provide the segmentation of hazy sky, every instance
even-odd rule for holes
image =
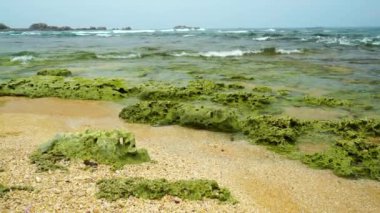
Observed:
[[[96,26],[119,27],[129,26],[142,29],[153,28],[170,28],[176,25],[186,25],[210,28],[247,27],[306,27],[329,26],[380,26],[380,0],[137,0],[131,1],[125,0],[8,0],[0,0],[0,21],[12,27],[28,27],[31,23],[44,22],[50,25],[68,25],[74,27]]]

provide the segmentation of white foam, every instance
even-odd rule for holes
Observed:
[[[376,41],[378,42],[373,42],[372,45],[380,46],[378,45],[380,45],[380,41]]]
[[[344,38],[339,38],[338,41],[339,44],[342,45],[349,46],[353,46],[353,44],[347,39],[343,37]]]
[[[253,40],[260,41],[266,41],[270,39],[270,37],[259,37],[257,38],[253,38]]]
[[[42,35],[40,34],[42,33],[33,31],[31,32],[22,32],[21,35]]]
[[[276,49],[276,52],[280,54],[298,54],[303,53],[303,51],[298,49],[293,49],[289,50],[283,49]]]
[[[160,30],[160,32],[174,32],[176,30],[172,29],[162,29],[164,30]]]
[[[364,44],[370,43],[374,40],[373,39],[366,37],[361,40],[359,41],[362,43],[366,43]]]
[[[30,61],[34,59],[34,57],[30,55],[26,55],[24,56],[16,56],[11,58],[11,62],[22,62],[20,63],[25,64]]]
[[[187,32],[191,30],[187,28],[183,28],[185,29],[175,29],[175,31],[180,32]]]
[[[196,35],[189,34],[185,34],[187,35],[183,35],[183,37],[194,37]]]
[[[276,32],[276,29],[271,28],[264,31],[271,32]]]
[[[108,34],[98,33],[100,34],[96,34],[96,36],[103,37],[110,37],[113,35],[106,33]]]

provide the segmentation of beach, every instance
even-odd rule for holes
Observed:
[[[380,28],[213,29],[193,28],[189,29],[101,30],[32,31],[0,31],[0,181],[0,186],[4,185],[4,194],[0,189],[0,212],[231,212],[380,212],[380,93],[379,78]],[[37,151],[42,159],[59,140],[87,130],[95,130],[106,136],[115,130],[133,135],[138,148],[132,147],[133,151],[144,149],[149,155],[150,160],[116,167],[114,163],[97,161],[97,154],[81,157],[58,154],[59,160],[42,168],[33,158]],[[202,179],[215,181],[233,197],[229,201],[206,198],[193,200],[167,193],[162,199],[147,199],[131,196],[110,200],[99,197],[99,181],[115,178],[123,179],[141,177],[147,179],[177,181]],[[117,145],[129,142],[122,138],[116,140]]]
[[[53,98],[31,99],[3,97],[0,109],[1,135],[1,167],[5,169],[1,174],[1,182],[30,185],[39,190],[31,193],[19,191],[12,192],[9,199],[1,200],[1,210],[42,212],[61,211],[122,212],[126,209],[136,212],[180,211],[213,212],[276,212],[280,211],[295,212],[303,211],[308,212],[379,212],[379,207],[380,183],[368,180],[353,180],[339,178],[329,171],[311,169],[299,162],[290,160],[269,151],[262,147],[248,144],[244,139],[231,142],[228,134],[191,129],[175,126],[159,127],[137,124],[126,124],[116,117],[120,106],[107,102],[81,101],[64,100]],[[101,166],[93,171],[86,170],[81,162],[71,163],[68,172],[58,171],[46,173],[39,173],[30,165],[28,157],[35,148],[51,138],[58,132],[80,131],[87,128],[106,129],[120,128],[133,132],[140,147],[147,148],[156,163],[129,166],[112,173],[107,166]],[[119,177],[128,177],[139,176],[150,178],[186,179],[197,178],[210,178],[229,188],[239,201],[237,205],[221,204],[214,201],[183,201],[176,203],[169,196],[160,201],[149,201],[132,198],[122,201],[110,202],[94,199],[96,189],[94,182],[102,178]],[[15,107],[26,103],[30,106],[27,110]],[[48,106],[49,109],[41,109],[40,106]]]

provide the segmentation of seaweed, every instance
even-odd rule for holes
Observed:
[[[234,132],[239,131],[240,128],[237,116],[233,111],[225,110],[215,107],[208,107],[208,106],[180,103],[173,101],[142,101],[142,102],[126,107],[120,112],[119,117],[129,122],[147,123],[155,125],[165,125],[176,124],[194,128],[230,132]]]
[[[122,198],[126,199],[131,196],[139,198],[154,200],[160,199],[167,195],[178,197],[187,200],[202,200],[206,198],[218,200],[222,202],[227,202],[236,203],[236,200],[232,196],[228,189],[219,187],[216,181],[200,179],[192,180],[182,180],[170,182],[165,179],[155,179],[151,180],[137,177],[137,178],[114,179],[107,179],[98,181],[99,192],[95,195],[99,198],[103,198],[111,201],[115,201]]]
[[[186,87],[178,87],[168,84],[160,84],[150,83],[140,86],[140,92],[139,97],[144,100],[165,100],[186,99],[199,98],[199,96],[205,95],[209,95],[217,91],[225,89],[225,85],[220,83],[216,83],[208,80],[194,80],[190,81]]]
[[[345,106],[350,106],[351,104],[349,101],[345,100],[338,100],[334,98],[330,97],[320,97],[304,96],[303,101],[304,99],[304,102],[311,105],[322,106],[332,107]]]
[[[112,165],[114,169],[120,169],[126,164],[133,164],[146,162],[150,161],[150,157],[145,149],[136,149],[135,140],[133,134],[120,130],[106,131],[86,130],[86,132],[69,134],[58,135],[50,141],[42,146],[34,152],[30,157],[32,163],[37,165],[38,171],[44,171],[60,169],[66,169],[65,167],[59,164],[59,162],[77,159],[91,161],[108,165]]]
[[[13,79],[0,84],[0,96],[10,95],[13,96],[24,96],[33,98],[44,97],[57,97],[71,99],[103,100],[114,100],[119,99],[136,92],[136,88],[127,88],[124,81],[119,79],[111,79],[97,78],[93,79],[81,78],[66,78],[58,76],[33,76],[33,77]]]
[[[368,143],[365,139],[361,139],[349,140],[341,140],[336,142],[331,148],[324,152],[320,153],[316,153],[312,155],[305,155],[302,159],[303,162],[308,165],[315,168],[329,169],[333,170],[334,173],[339,176],[357,178],[361,177],[365,177],[376,180],[380,180],[380,145],[372,143]]]
[[[336,134],[341,136],[346,139],[366,138],[371,137],[379,137],[380,135],[380,122],[379,120],[371,119],[344,119],[346,120],[336,121],[330,121],[323,123],[323,128],[330,131],[334,132]]]
[[[248,136],[252,143],[267,145],[276,146],[281,146],[294,145],[298,137],[309,128],[310,128],[310,124],[293,118],[276,118],[272,116],[264,115],[262,116],[251,116],[246,119],[243,126],[242,130],[244,134]]]
[[[30,192],[34,190],[34,188],[30,186],[9,186],[9,187],[4,185],[0,183],[0,198],[4,197],[6,194],[12,191],[17,191],[15,190],[22,191],[26,191]]]
[[[70,71],[67,69],[45,69],[47,70],[42,70],[37,72],[37,75],[50,76],[63,76],[65,77],[70,76],[72,75],[71,71]]]
[[[218,93],[214,95],[211,99],[212,102],[218,103],[229,106],[240,106],[244,105],[255,108],[261,108],[271,103],[271,99],[269,96],[265,95],[261,95],[245,92],[235,92],[233,93]]]

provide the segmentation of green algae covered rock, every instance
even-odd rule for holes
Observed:
[[[29,186],[9,186],[9,187],[4,185],[0,183],[0,198],[4,197],[6,194],[12,191],[17,191],[15,190],[24,191],[28,191],[30,192],[34,190],[33,187]]]
[[[175,101],[144,101],[134,105],[126,107],[120,112],[119,117],[129,122],[147,123],[155,125],[166,125],[175,124],[194,128],[230,132],[237,132],[240,128],[237,116],[234,112],[227,110],[215,107],[174,102]]]
[[[324,152],[311,155],[305,155],[302,160],[306,164],[312,167],[316,168],[331,169],[335,174],[340,176],[357,178],[362,177],[366,177],[371,179],[380,180],[380,148],[379,144],[369,143],[363,139],[356,139],[354,140],[344,140],[336,142],[331,148]]]
[[[334,107],[343,106],[350,106],[351,104],[349,101],[345,100],[340,100],[330,97],[319,97],[305,96],[304,98],[304,102],[311,105],[322,106]]]
[[[131,196],[139,198],[155,200],[156,199],[160,199],[167,195],[178,197],[187,200],[202,200],[206,198],[218,200],[222,202],[236,202],[232,197],[228,189],[219,187],[216,181],[199,179],[200,180],[182,180],[170,182],[165,179],[155,179],[153,180],[141,178],[128,178],[124,179],[112,179],[100,180],[97,184],[99,188],[97,195],[98,198],[103,198],[112,201],[123,198],[127,199]]]
[[[219,93],[215,95],[215,96],[211,98],[211,101],[225,105],[230,106],[239,106],[244,105],[255,108],[260,108],[271,103],[271,100],[269,96],[263,95],[259,95],[251,93],[243,92],[238,92],[236,93]]]
[[[37,75],[48,76],[70,76],[72,75],[71,71],[70,71],[67,69],[45,69],[47,70],[42,70],[37,72]]]
[[[141,92],[139,97],[144,100],[168,100],[185,99],[189,99],[197,97],[204,95],[209,95],[217,91],[225,89],[225,85],[220,83],[216,83],[212,81],[206,80],[194,80],[189,82],[187,86],[183,87],[177,87],[170,84],[166,84],[152,83],[152,82],[145,84],[140,87]]]
[[[75,159],[80,159],[113,166],[116,169],[122,168],[126,164],[132,164],[146,162],[150,161],[150,157],[145,149],[137,149],[136,146],[134,137],[132,133],[119,130],[107,131],[103,131],[87,130],[87,131],[80,133],[58,135],[49,142],[41,147],[32,154],[30,158],[32,163],[36,164],[39,171],[45,171],[59,169],[64,169],[64,166],[60,165],[59,162]]]
[[[323,128],[329,129],[330,130],[336,134],[341,136],[347,139],[366,138],[369,137],[379,137],[380,135],[380,120],[370,119],[344,119],[346,120],[337,121],[333,121],[327,122],[325,123]]]
[[[108,79],[98,78],[94,79],[80,78],[67,78],[56,76],[33,76],[33,77],[14,79],[0,84],[0,96],[23,96],[35,98],[42,97],[55,97],[71,99],[103,100],[113,100],[122,98],[133,92],[134,88],[128,89],[123,80],[115,79]]]
[[[250,116],[244,123],[244,125],[242,129],[244,134],[248,135],[248,136],[253,143],[260,144],[277,146],[284,145],[294,145],[297,139],[305,130],[308,126],[308,124],[292,118],[278,118],[270,116]]]

